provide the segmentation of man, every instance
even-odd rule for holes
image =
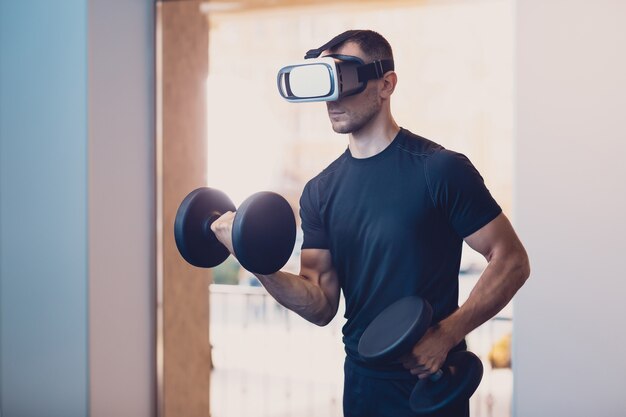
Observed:
[[[424,378],[440,369],[450,351],[465,349],[464,336],[503,309],[529,276],[529,262],[524,248],[506,217],[485,186],[482,178],[466,157],[399,127],[391,114],[390,101],[397,83],[397,74],[391,69],[377,79],[370,80],[362,92],[326,103],[333,131],[348,135],[349,145],[345,152],[305,186],[299,205],[304,237],[299,275],[282,272],[257,276],[270,294],[280,303],[320,327],[330,322],[337,312],[341,289],[345,297],[347,322],[343,329],[346,352],[344,391],[344,416],[412,416],[408,399],[417,378]],[[432,304],[436,323],[402,360],[402,365],[372,366],[360,359],[357,349],[359,338],[369,323],[388,305],[407,295],[420,295]],[[388,42],[377,32],[362,30],[323,53],[358,57],[366,63],[394,58]],[[466,302],[458,308],[458,277],[463,240],[488,259],[488,265]],[[226,213],[211,226],[220,241],[232,251],[231,232],[234,213]],[[469,416],[469,401],[463,401],[440,412],[438,416]]]

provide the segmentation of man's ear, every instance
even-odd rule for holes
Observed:
[[[397,84],[397,74],[393,71],[388,71],[382,78],[380,93],[382,99],[388,99],[393,93]]]

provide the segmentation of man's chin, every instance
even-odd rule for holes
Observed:
[[[335,123],[331,122],[332,129],[337,133],[341,134],[345,134],[352,133],[352,127],[349,125],[341,123]]]

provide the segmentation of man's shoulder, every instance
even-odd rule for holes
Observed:
[[[415,156],[423,158],[425,168],[427,175],[431,180],[436,178],[447,179],[459,177],[460,178],[470,174],[477,173],[476,169],[468,158],[464,154],[447,148],[429,139],[412,133],[406,129],[402,129],[400,139],[397,146],[400,150]]]
[[[336,174],[341,172],[341,168],[344,164],[346,157],[346,153],[344,153],[331,163],[323,170],[318,174],[305,183],[301,197],[301,206],[304,201],[319,201],[321,195],[328,186],[328,180],[332,179]]]
[[[323,180],[330,176],[337,173],[344,165],[346,160],[346,151],[342,154],[319,173],[308,181],[307,186],[314,183],[318,183]]]
[[[427,165],[430,172],[438,172],[441,174],[449,174],[458,173],[461,175],[468,169],[475,169],[467,156],[459,152],[443,148],[442,149],[432,154],[431,158],[429,158]]]
[[[416,156],[425,157],[429,157],[446,149],[443,146],[429,139],[413,133],[406,129],[402,128],[398,136],[397,147],[402,151]]]
[[[415,155],[428,157],[428,163],[429,167],[443,170],[457,167],[461,167],[469,162],[466,156],[459,152],[446,148],[438,143],[402,128],[397,146],[403,151]]]

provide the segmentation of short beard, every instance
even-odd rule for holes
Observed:
[[[370,102],[370,106],[356,114],[351,115],[350,120],[345,124],[339,124],[337,125],[331,122],[332,127],[335,132],[341,134],[351,134],[359,131],[371,121],[378,114],[382,107],[382,101],[374,99]]]

